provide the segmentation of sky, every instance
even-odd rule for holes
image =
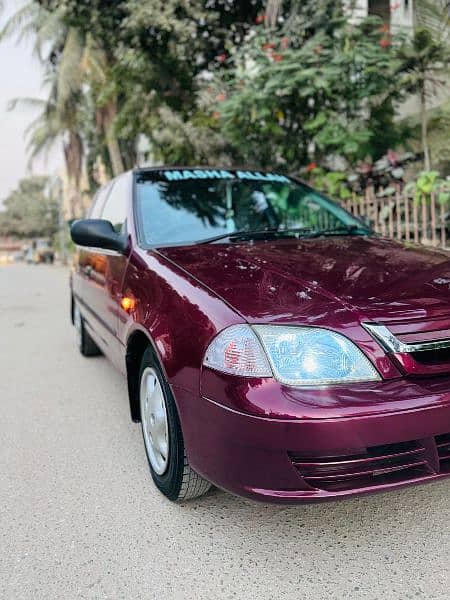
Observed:
[[[0,43],[0,132],[1,136],[0,149],[0,207],[2,201],[17,184],[20,179],[31,173],[27,168],[28,160],[26,150],[25,130],[36,114],[33,110],[22,108],[17,108],[13,111],[7,111],[7,105],[11,99],[19,97],[43,97],[43,92],[41,88],[42,71],[38,61],[32,55],[32,40],[28,39],[18,43],[16,39],[10,38]],[[33,174],[56,173],[60,164],[59,155],[56,148],[48,160],[38,160],[33,167]],[[8,17],[23,5],[22,0],[3,0],[4,8],[0,15],[0,31]]]

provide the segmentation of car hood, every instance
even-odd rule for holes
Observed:
[[[219,296],[249,322],[263,322],[332,324],[339,319],[358,321],[366,320],[388,322],[392,320],[427,319],[450,315],[450,254],[443,250],[433,249],[372,236],[340,236],[297,240],[290,239],[236,243],[216,243],[179,247],[162,248],[157,251],[189,273]]]

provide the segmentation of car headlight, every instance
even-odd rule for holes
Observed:
[[[378,372],[358,347],[345,337],[335,332],[321,328],[288,326],[262,325],[255,326],[237,325],[223,330],[211,343],[205,355],[204,364],[218,371],[251,377],[275,377],[279,382],[293,386],[318,386],[348,382],[374,381],[380,379]]]

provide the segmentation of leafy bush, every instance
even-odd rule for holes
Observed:
[[[211,89],[216,101],[211,108],[220,113],[222,134],[228,138],[244,162],[268,167],[279,166],[295,171],[312,160],[319,162],[332,155],[344,155],[351,163],[364,158],[368,153],[377,158],[398,140],[393,139],[398,131],[393,121],[393,102],[401,97],[403,93],[396,52],[390,43],[385,44],[387,33],[380,19],[371,17],[356,25],[350,24],[337,3],[326,26],[312,28],[309,21],[296,14],[296,30],[291,27],[289,19],[285,27],[275,31],[262,28],[248,37],[242,45],[232,48],[226,67],[219,71]]]
[[[352,196],[348,184],[348,174],[342,171],[326,171],[319,167],[314,167],[310,172],[309,180],[312,186],[325,193],[332,198],[338,200],[345,200]]]
[[[405,187],[405,192],[411,195],[417,203],[427,202],[431,200],[431,196],[434,192],[437,201],[441,204],[446,204],[450,203],[450,181],[443,179],[437,171],[423,171],[418,175],[417,179],[408,183]]]

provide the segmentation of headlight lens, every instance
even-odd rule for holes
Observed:
[[[212,342],[205,355],[204,364],[219,371],[252,377],[274,377],[282,383],[293,386],[319,386],[337,383],[380,380],[379,374],[364,354],[349,340],[340,334],[321,328],[264,325],[251,327],[247,325],[236,325],[223,330]]]
[[[310,386],[331,384],[335,383],[379,380],[379,374],[364,354],[349,340],[343,336],[330,330],[306,327],[256,326],[255,329],[267,353],[275,378],[280,382],[291,385]]]

